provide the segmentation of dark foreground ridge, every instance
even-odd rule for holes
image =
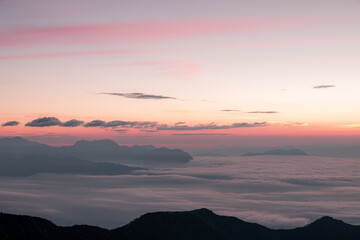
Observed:
[[[41,218],[0,213],[0,240],[7,240],[73,240],[150,240],[154,239],[159,240],[197,240],[201,239],[208,240],[287,240],[360,240],[360,226],[354,226],[329,217],[323,217],[306,226],[289,230],[276,230],[270,229],[255,223],[249,223],[233,217],[224,216],[220,216],[207,209],[198,209],[198,210],[179,212],[159,212],[146,214],[126,225],[122,227],[111,230],[104,229],[97,227],[85,225],[77,225],[70,227],[59,227],[47,220]]]

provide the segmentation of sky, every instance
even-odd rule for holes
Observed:
[[[239,146],[327,145],[332,146],[345,145],[360,146],[360,0],[270,0],[181,0],[0,0],[0,138],[21,136],[27,139],[51,145],[70,145],[81,139],[111,139],[122,145],[149,144],[183,149],[191,153],[200,153],[204,150],[235,149]],[[1,211],[46,217],[58,224],[67,225],[84,223],[108,227],[117,227],[149,211],[173,210],[189,210],[206,207],[219,214],[235,216],[245,220],[279,228],[302,226],[324,215],[328,215],[359,225],[359,159],[351,158],[308,156],[263,156],[259,157],[195,157],[186,165],[176,168],[155,166],[132,175],[100,176],[44,173],[22,178],[1,177],[0,186]]]
[[[247,137],[256,137],[260,143],[267,136],[281,137],[285,143],[294,138],[305,139],[302,143],[309,143],[309,139],[337,139],[344,144],[360,138],[360,98],[358,93],[360,88],[360,0],[348,0],[288,1],[282,0],[228,1],[118,0],[74,0],[0,0],[0,136],[23,136],[54,145],[67,145],[83,138],[93,139],[110,138],[122,144],[154,144],[170,146],[190,146],[240,143]]]

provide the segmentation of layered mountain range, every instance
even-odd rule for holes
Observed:
[[[131,147],[125,146],[120,146],[112,140],[99,140],[91,141],[81,140],[70,146],[53,147],[24,139],[20,137],[6,138],[0,139],[0,176],[27,176],[40,173],[67,173],[82,174],[105,175],[128,174],[135,170],[139,170],[138,165],[144,166],[149,165],[154,166],[158,165],[181,164],[189,162],[192,158],[189,154],[180,149],[158,148],[151,145],[140,146],[136,145]],[[127,166],[122,164],[129,164],[132,166]]]

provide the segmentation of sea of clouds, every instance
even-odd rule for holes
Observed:
[[[41,174],[23,178],[5,177],[0,178],[0,211],[18,214],[27,214],[46,218],[60,225],[88,224],[111,228],[119,227],[147,212],[189,210],[206,207],[218,214],[234,216],[246,221],[256,222],[272,228],[291,228],[305,225],[321,216],[328,215],[353,224],[360,224],[360,159],[301,156],[257,156],[255,157],[196,157],[188,165],[173,167],[159,167],[139,171],[134,175],[102,176],[94,176],[63,174]]]

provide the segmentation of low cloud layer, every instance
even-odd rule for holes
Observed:
[[[218,214],[234,216],[244,220],[260,223],[272,228],[290,228],[302,226],[322,216],[327,215],[355,224],[360,224],[359,212],[360,186],[358,159],[345,159],[307,156],[288,156],[284,157],[266,156],[257,157],[197,157],[185,167],[159,168],[140,171],[138,175],[96,176],[41,174],[26,178],[1,178],[0,187],[1,211],[45,217],[60,225],[89,224],[112,228],[120,226],[147,212],[164,211],[189,210],[206,207]],[[75,215],[73,209],[77,209]]]
[[[147,94],[141,93],[109,93],[103,92],[105,93],[98,93],[101,94],[110,95],[123,97],[127,98],[138,99],[155,100],[173,99],[177,99],[178,98],[166,96],[160,95]]]
[[[158,130],[175,130],[179,131],[188,130],[212,130],[223,129],[242,128],[260,127],[264,127],[268,125],[266,122],[256,122],[254,123],[234,123],[230,125],[226,125],[208,124],[204,124],[192,126],[184,125],[177,125],[171,126],[164,124],[157,127]]]
[[[7,122],[2,124],[2,126],[16,126],[20,124],[20,122],[16,121],[9,121]]]
[[[240,112],[240,110],[232,109],[224,109],[220,111],[227,112]]]
[[[334,85],[318,85],[313,87],[315,89],[323,89],[337,87]]]

